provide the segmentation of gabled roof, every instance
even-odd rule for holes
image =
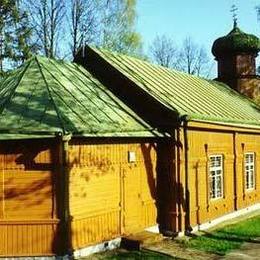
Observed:
[[[173,111],[178,113],[179,116],[188,116],[189,120],[197,121],[223,123],[234,125],[260,126],[260,108],[253,102],[224,84],[219,82],[205,79],[167,68],[149,63],[149,62],[136,58],[116,53],[101,49],[92,48],[88,49],[99,55],[95,58],[104,60],[147,93],[162,104]]]
[[[0,89],[0,139],[15,138],[28,138],[43,136],[52,136],[57,134],[66,134],[70,133],[75,135],[86,136],[150,136],[157,135],[148,125],[126,106],[88,72],[82,67],[76,64],[53,60],[40,57],[33,57],[22,66],[1,82]]]

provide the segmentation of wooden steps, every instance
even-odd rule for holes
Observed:
[[[160,241],[164,239],[163,238],[162,234],[154,233],[146,231],[144,231],[131,235],[127,236],[122,238],[121,243],[121,247],[128,250],[139,250],[143,247],[149,244],[152,244]]]

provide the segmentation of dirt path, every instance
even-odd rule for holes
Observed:
[[[231,260],[259,260],[260,258],[260,242],[258,243],[244,243],[239,249],[235,250],[232,251],[225,256],[220,259]]]

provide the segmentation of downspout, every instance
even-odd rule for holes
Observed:
[[[61,171],[60,178],[61,185],[60,198],[60,202],[61,208],[60,206],[61,222],[61,227],[62,249],[62,254],[65,255],[69,255],[73,252],[71,252],[72,248],[71,241],[71,226],[69,200],[69,176],[70,172],[69,163],[69,153],[68,155],[69,141],[71,140],[71,136],[70,134],[60,135],[60,147],[61,145],[60,156]]]
[[[234,174],[233,177],[234,193],[234,210],[236,210],[238,209],[238,205],[237,190],[237,136],[236,132],[233,132],[233,152],[234,156],[233,169]]]
[[[183,128],[183,132],[184,144],[183,143],[184,151],[184,158],[185,182],[185,186],[184,184],[185,191],[185,195],[184,199],[185,205],[184,204],[185,210],[185,234],[189,235],[192,230],[192,228],[190,224],[190,201],[189,182],[189,170],[188,159],[189,161],[188,154],[189,147],[188,140],[188,134],[187,127],[189,119],[189,115],[185,115],[180,118],[180,126],[184,127]]]

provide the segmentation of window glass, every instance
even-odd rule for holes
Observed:
[[[253,153],[246,153],[244,158],[244,162],[245,168],[244,167],[245,179],[245,185],[246,190],[250,190],[255,188],[255,154]]]
[[[210,155],[209,169],[209,173],[210,191],[210,198],[213,199],[223,197],[223,156],[221,155],[212,155],[211,157]]]

